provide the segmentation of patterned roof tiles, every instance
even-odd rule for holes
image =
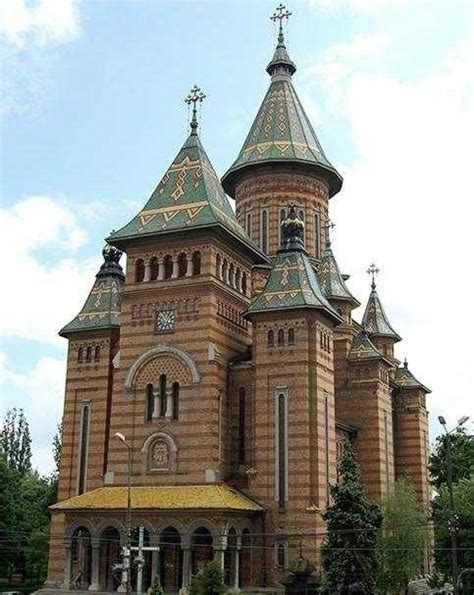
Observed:
[[[366,332],[363,329],[354,339],[351,349],[348,356],[349,360],[378,359],[384,359],[384,357],[371,341]]]
[[[395,382],[400,389],[420,389],[427,393],[431,393],[431,390],[429,389],[420,382],[419,382],[408,368],[407,362],[405,360],[404,366],[396,368]]]
[[[347,287],[343,276],[340,271],[332,250],[329,244],[328,244],[323,255],[316,268],[317,276],[322,290],[327,300],[336,299],[348,301],[355,307],[361,305],[358,301],[351,293]]]
[[[191,509],[208,509],[230,510],[246,512],[263,512],[263,507],[237,490],[225,484],[207,484],[205,485],[197,485],[138,487],[131,487],[131,502],[133,510],[142,509],[176,510]],[[126,509],[127,503],[127,487],[102,487],[71,498],[53,505],[51,509],[62,510],[88,510],[92,509],[107,510]]]
[[[363,318],[362,323],[370,336],[386,337],[390,338],[395,342],[399,342],[401,338],[392,327],[389,322],[378,295],[374,284],[373,283],[372,288]]]

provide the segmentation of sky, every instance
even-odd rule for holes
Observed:
[[[62,413],[67,342],[56,334],[80,310],[100,265],[104,237],[127,222],[142,207],[186,137],[188,113],[183,98],[195,83],[207,94],[201,113],[201,139],[216,170],[221,176],[236,157],[270,82],[264,68],[272,56],[276,32],[270,18],[277,1],[54,0],[4,0],[0,4],[1,93],[0,98],[0,242],[3,281],[0,296],[0,417],[11,407],[23,407],[32,429],[34,466],[46,474],[53,469],[51,442]],[[404,338],[395,352],[433,393],[428,398],[432,439],[440,432],[437,416],[443,414],[451,427],[464,414],[474,418],[473,323],[470,308],[474,289],[472,265],[474,94],[474,2],[469,0],[288,0],[292,16],[286,27],[289,52],[298,69],[294,77],[295,87],[329,158],[345,178],[343,189],[330,203],[334,252],[343,271],[351,276],[348,285],[364,305],[353,314],[360,321],[371,286],[366,270],[373,261],[379,266],[378,291],[393,327]]]

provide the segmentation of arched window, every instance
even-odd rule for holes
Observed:
[[[86,489],[87,466],[89,433],[90,404],[88,403],[83,405],[81,419],[81,426],[79,458],[78,494],[82,494]]]
[[[224,259],[222,265],[222,278],[225,283],[228,283],[229,279],[228,278],[228,263],[226,259]]]
[[[285,544],[281,542],[280,542],[278,543],[277,544],[277,556],[276,554],[277,560],[277,565],[280,569],[284,569],[285,567]]]
[[[290,345],[294,345],[295,339],[295,337],[294,328],[289,328],[288,333],[288,344]]]
[[[146,421],[150,422],[153,418],[154,406],[154,401],[153,386],[152,384],[148,384],[146,388]]]
[[[166,255],[164,258],[163,264],[164,270],[164,279],[171,279],[173,272],[173,261],[171,255]]]
[[[92,347],[90,346],[88,346],[86,350],[86,362],[88,362],[88,363],[92,361]]]
[[[142,282],[144,279],[145,272],[145,268],[143,259],[139,258],[136,262],[135,269],[135,281],[138,282]]]
[[[150,261],[150,280],[156,280],[158,279],[159,269],[159,265],[158,258],[156,257],[152,257]]]
[[[100,346],[96,345],[94,351],[94,361],[98,362],[100,358]]]
[[[242,275],[242,292],[245,296],[247,293],[247,279],[245,271]]]
[[[274,347],[274,334],[273,330],[269,330],[267,336],[267,346],[270,347]]]
[[[235,287],[235,269],[233,264],[231,262],[229,269],[229,278],[228,280],[229,284],[233,287]]]
[[[314,214],[314,232],[315,250],[315,254],[317,258],[319,257],[320,253],[320,243],[319,222],[319,218],[318,214]]]
[[[246,409],[246,401],[245,388],[241,387],[239,390],[239,419],[238,442],[238,461],[239,465],[245,465],[245,447]]]
[[[320,335],[320,348],[323,349],[324,349],[323,337],[323,333],[321,330]]]
[[[235,278],[235,286],[238,291],[241,291],[241,272],[239,268],[236,269]]]
[[[201,254],[198,250],[193,253],[192,259],[193,265],[193,274],[194,276],[202,274],[201,273]]]
[[[179,383],[175,381],[172,385],[172,394],[173,402],[172,400],[173,408],[172,415],[173,419],[177,420],[178,419],[179,411]]]
[[[83,349],[81,346],[78,350],[78,355],[77,359],[78,363],[82,363],[83,361],[83,357],[84,357],[83,353]]]
[[[304,212],[305,211],[301,210],[299,212],[299,218],[304,224],[305,219],[304,216]],[[302,228],[302,235],[303,243],[305,238],[304,229],[304,225]]]
[[[161,417],[165,417],[166,413],[167,399],[166,390],[167,387],[166,376],[167,375],[164,374],[160,375],[160,415]]]
[[[277,440],[277,451],[278,473],[277,477],[278,487],[277,493],[278,495],[278,501],[280,509],[285,507],[287,496],[287,444],[286,397],[284,393],[279,393],[277,399],[277,427],[278,431]]]
[[[186,276],[187,268],[187,258],[185,253],[180,253],[178,257],[178,277],[184,277]]]
[[[251,213],[248,213],[247,216],[247,228],[246,230],[249,237],[252,237],[252,224]]]
[[[278,338],[278,346],[283,346],[284,344],[284,333],[283,329],[279,329],[278,332],[277,336]]]
[[[262,210],[261,223],[261,245],[262,251],[266,253],[268,250],[268,215],[266,210]]]
[[[221,279],[222,273],[221,256],[218,254],[216,256],[216,276]]]

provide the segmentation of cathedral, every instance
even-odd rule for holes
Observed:
[[[372,288],[360,323],[351,314],[361,304],[350,291],[330,243],[329,203],[341,189],[343,178],[327,158],[292,83],[296,67],[286,48],[281,21],[290,15],[280,5],[273,18],[280,23],[276,49],[266,69],[271,82],[237,158],[220,180],[200,140],[197,109],[205,94],[195,86],[186,99],[192,109],[189,135],[144,207],[131,221],[110,235],[103,250],[103,263],[80,313],[59,332],[68,342],[68,351],[58,503],[53,506],[48,580],[44,589],[105,591],[122,590],[120,570],[124,544],[142,547],[142,571],[137,573],[133,550],[129,587],[147,589],[158,574],[166,593],[177,593],[212,558],[222,565],[227,586],[235,592],[277,592],[293,561],[303,554],[317,573],[321,569],[320,548],[326,530],[321,515],[330,503],[329,487],[338,481],[337,463],[345,440],[350,440],[359,460],[368,497],[381,502],[398,476],[405,476],[415,488],[420,503],[429,506],[427,466],[428,427],[425,397],[430,392],[396,356],[393,347],[402,340],[384,309],[376,282],[377,268],[371,264]],[[125,271],[119,262],[126,252]]]

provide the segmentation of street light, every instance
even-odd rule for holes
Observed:
[[[132,449],[130,445],[126,440],[125,435],[117,431],[113,437],[117,439],[127,448],[128,454],[127,479],[127,503],[126,526],[127,533],[126,546],[124,554],[123,567],[125,573],[125,586],[127,595],[130,593],[131,555],[131,536],[132,530],[131,523],[132,525],[131,512],[131,473]]]
[[[450,516],[451,550],[453,580],[455,587],[455,594],[457,591],[458,567],[457,552],[457,525],[454,507],[453,488],[452,465],[451,440],[451,434],[469,420],[469,416],[463,416],[459,419],[457,424],[452,430],[448,431],[446,427],[446,421],[443,416],[439,416],[438,419],[444,430],[446,435],[446,451],[447,473],[448,492],[449,496]]]

